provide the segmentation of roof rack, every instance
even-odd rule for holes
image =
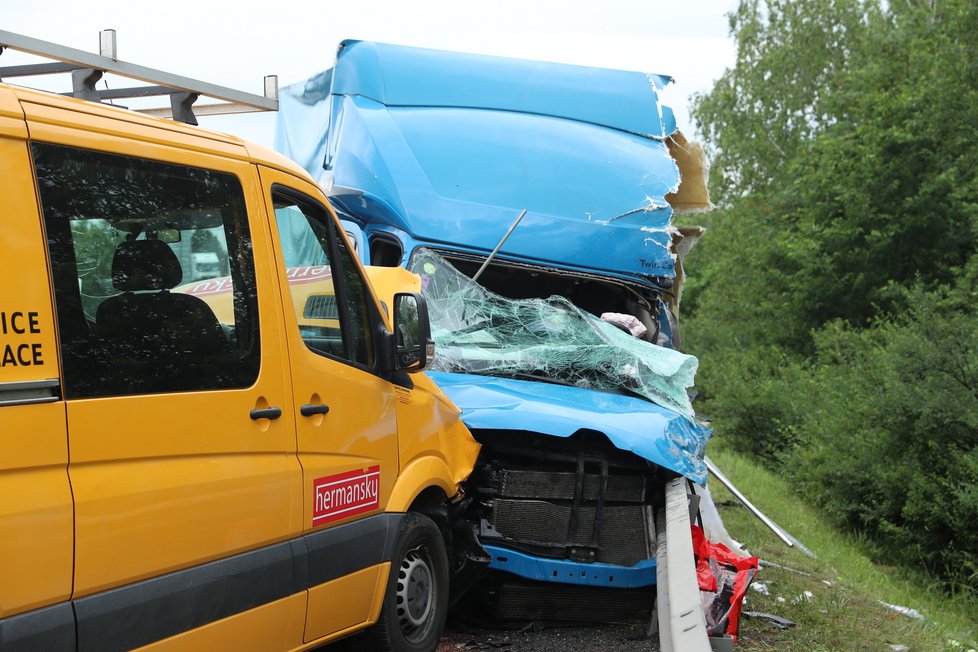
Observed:
[[[264,76],[264,97],[118,60],[115,29],[100,31],[100,54],[95,54],[6,31],[0,29],[0,55],[7,48],[55,60],[57,62],[0,67],[0,79],[70,72],[72,76],[73,92],[65,94],[96,102],[108,100],[157,96],[169,96],[170,108],[133,109],[140,112],[197,126],[196,115],[215,115],[278,110],[278,77],[274,75]],[[149,83],[153,85],[118,89],[96,89],[95,85],[106,72]],[[201,95],[221,101],[194,107],[194,103]]]

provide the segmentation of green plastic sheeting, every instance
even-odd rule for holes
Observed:
[[[692,386],[699,361],[694,357],[640,340],[580,309],[563,297],[512,300],[493,293],[459,272],[447,261],[429,250],[420,249],[413,258],[410,270],[422,277],[422,292],[428,303],[436,356],[431,368],[437,371],[460,372],[542,380],[546,379],[598,390],[626,390],[679,413],[693,421],[694,415],[686,390]]]

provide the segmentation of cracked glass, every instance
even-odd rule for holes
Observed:
[[[448,261],[429,250],[420,249],[413,258],[410,270],[422,277],[422,292],[428,303],[436,356],[431,369],[441,371],[482,374],[552,382],[599,390],[620,390],[638,395],[692,419],[694,415],[686,390],[692,386],[698,362],[694,357],[641,340],[578,308],[565,298],[556,295],[545,299],[509,299],[491,292],[456,270]]]

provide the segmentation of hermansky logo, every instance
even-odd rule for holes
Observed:
[[[312,521],[314,525],[319,525],[379,508],[379,491],[380,465],[363,470],[356,470],[319,478],[314,481],[314,508]]]

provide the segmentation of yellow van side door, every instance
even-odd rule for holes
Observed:
[[[10,92],[0,89],[0,274],[4,280],[0,296],[0,643],[15,649],[62,649],[73,647],[74,619],[68,599],[71,591],[73,527],[71,497],[67,471],[68,453],[64,403],[61,399],[54,319],[41,224],[32,177],[26,128],[20,107]]]
[[[297,514],[300,478],[278,296],[271,269],[255,262],[269,257],[262,219],[257,172],[235,146],[106,117],[24,102],[33,142],[31,147],[48,239],[58,319],[70,450],[69,472],[75,503],[75,557],[74,598],[79,650],[129,649],[159,641],[265,605],[278,605],[281,612],[251,645],[275,649],[296,646],[302,621],[285,616],[304,607],[304,593],[297,603],[292,551],[288,539],[301,533]],[[222,293],[229,295],[234,309],[219,318],[209,302]]]
[[[275,242],[278,277],[282,292],[294,392],[293,412],[296,420],[299,459],[302,467],[302,528],[308,532],[310,587],[305,640],[310,640],[365,622],[379,611],[389,563],[379,564],[384,536],[377,516],[384,510],[398,472],[395,387],[379,375],[378,330],[385,328],[372,293],[332,214],[317,197],[317,189],[287,174],[261,166],[260,171]],[[342,555],[329,531],[344,531]]]

